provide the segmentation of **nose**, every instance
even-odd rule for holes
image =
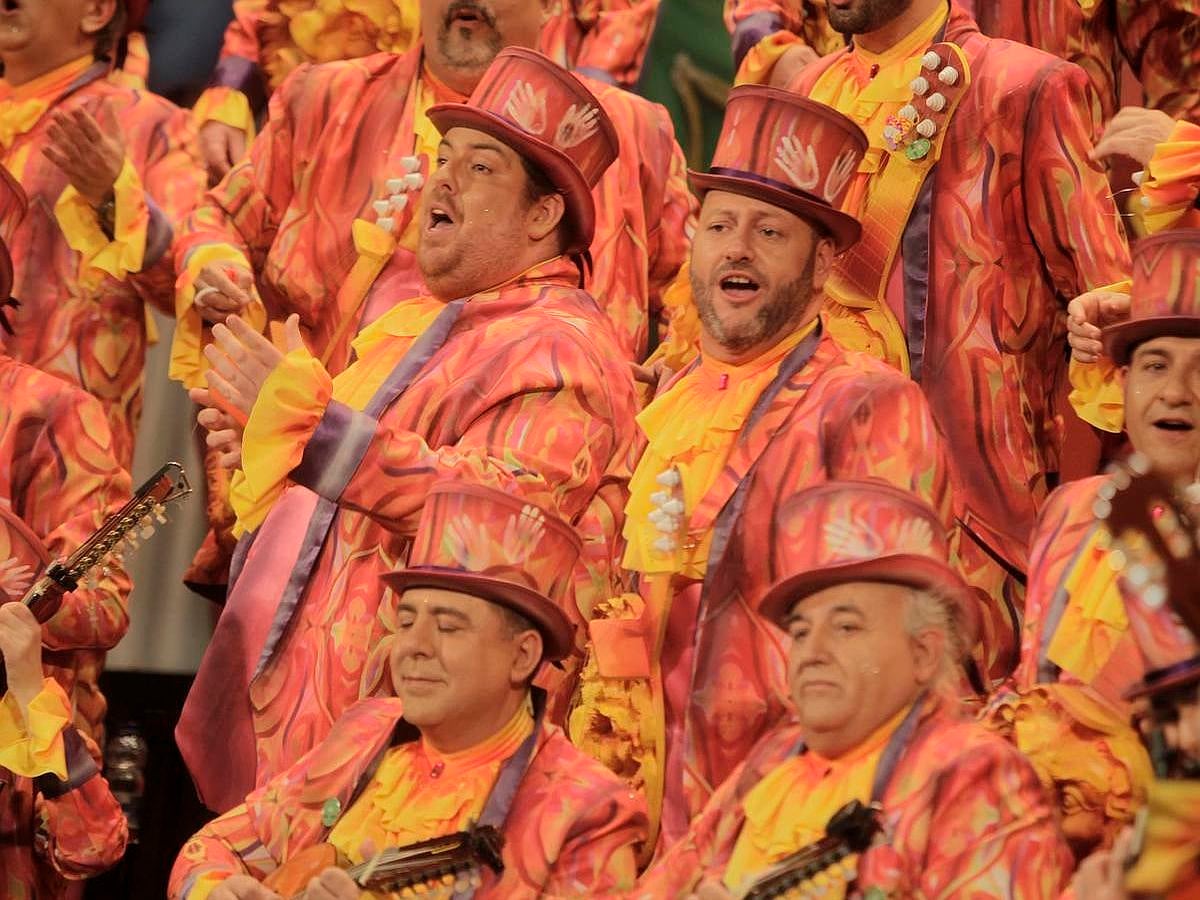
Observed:
[[[1173,367],[1163,382],[1160,393],[1161,399],[1170,406],[1175,407],[1190,405],[1193,400],[1192,388],[1188,374],[1181,371],[1182,367]]]
[[[1187,756],[1193,759],[1200,759],[1200,702],[1183,705],[1179,711],[1179,717],[1172,730],[1174,734],[1174,742],[1177,749]],[[1168,740],[1172,736],[1168,732]]]
[[[397,632],[396,641],[398,647],[402,649],[404,655],[427,657],[434,655],[434,649],[436,630],[436,624],[432,616],[417,615],[411,625]]]
[[[748,226],[740,226],[729,230],[727,239],[723,249],[723,258],[728,263],[748,263],[753,261],[754,255]]]
[[[828,647],[828,637],[825,630],[819,627],[814,627],[805,634],[793,639],[790,652],[793,672],[797,674],[814,665],[822,665],[828,662],[829,658]]]

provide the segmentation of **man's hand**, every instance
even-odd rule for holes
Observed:
[[[334,867],[326,869],[317,877],[310,881],[305,891],[301,896],[302,900],[357,900],[361,897],[365,896],[363,891],[345,871]]]
[[[691,896],[691,900],[733,900],[733,896],[721,883],[711,880],[705,880]]]
[[[31,611],[21,603],[6,603],[0,606],[0,653],[3,657],[7,673],[9,690],[17,700],[22,710],[26,710],[31,702],[41,690],[43,681],[41,638],[41,627]]]
[[[221,408],[223,400],[207,389],[195,388],[189,391],[189,396],[201,409],[197,416],[198,423],[207,430],[206,445],[218,453],[217,464],[226,469],[238,469],[241,465],[241,451],[244,420],[239,420]]]
[[[1088,291],[1069,302],[1067,313],[1068,325],[1068,340],[1075,360],[1082,363],[1094,363],[1104,351],[1101,338],[1102,330],[1106,327],[1126,320],[1130,314],[1130,298],[1128,294],[1102,290]]]
[[[205,355],[212,367],[206,374],[210,399],[218,401],[214,405],[240,422],[247,420],[268,377],[285,355],[266,338],[257,332],[239,317],[233,316],[226,324],[213,326],[213,343],[204,348]],[[294,313],[285,322],[285,335],[288,352],[304,347],[299,327],[299,317]]]
[[[104,129],[87,110],[80,108],[54,114],[48,129],[50,143],[42,152],[67,175],[69,182],[87,202],[94,206],[100,206],[110,197],[125,160],[125,149],[120,137],[120,130],[108,107],[101,108]]]
[[[222,882],[208,895],[210,900],[284,900],[279,895],[265,887],[255,879],[247,875],[235,875]]]
[[[787,88],[794,78],[810,64],[819,58],[817,53],[810,46],[803,44],[797,44],[785,50],[772,69],[768,85],[780,88]]]
[[[199,148],[206,168],[210,187],[217,184],[246,153],[246,134],[242,130],[214,120],[204,122],[198,133]]]
[[[33,583],[34,573],[29,566],[21,563],[14,557],[0,561],[0,603],[10,600],[17,600],[21,599]]]
[[[230,316],[239,315],[250,304],[252,297],[253,276],[249,269],[237,263],[217,262],[205,266],[196,277],[193,306],[204,321],[211,323],[224,323]]]
[[[1072,883],[1074,896],[1088,900],[1127,900],[1129,894],[1124,890],[1125,864],[1133,839],[1133,829],[1126,828],[1118,837],[1111,851],[1098,851],[1087,858],[1079,865]]]
[[[1120,109],[1110,122],[1101,138],[1092,151],[1091,156],[1095,161],[1118,156],[1130,157],[1143,166],[1150,160],[1157,145],[1169,137],[1175,124],[1171,116],[1159,110],[1131,106]]]

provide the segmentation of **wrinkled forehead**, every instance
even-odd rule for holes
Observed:
[[[719,216],[731,216],[741,220],[772,220],[795,225],[808,224],[803,218],[788,210],[751,196],[730,191],[710,190],[705,193],[701,205],[701,219],[705,220]]]
[[[816,624],[827,621],[837,616],[850,616],[858,618],[865,622],[901,622],[908,600],[913,593],[910,587],[886,582],[862,580],[842,582],[797,598],[793,603],[783,624],[787,628],[793,623]]]
[[[520,166],[522,161],[520,154],[502,139],[482,130],[461,126],[457,126],[447,130],[441,139],[439,150],[443,154],[453,158],[471,153],[483,153],[504,161],[511,166]]]

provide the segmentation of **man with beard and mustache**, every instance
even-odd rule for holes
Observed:
[[[395,304],[354,339],[355,362],[336,376],[302,343],[296,316],[287,319],[287,356],[237,317],[214,327],[208,390],[193,391],[212,445],[238,464],[231,489],[240,532],[239,571],[177,727],[177,740],[207,805],[223,812],[325,737],[342,710],[377,687],[380,670],[373,652],[384,633],[389,594],[379,587],[379,573],[404,566],[428,488],[438,478],[455,478],[531,497],[576,528],[584,546],[563,611],[577,627],[579,641],[566,655],[567,675],[578,669],[586,612],[614,589],[610,561],[627,480],[636,405],[631,377],[602,311],[578,285],[577,258],[590,243],[597,215],[592,190],[616,155],[616,132],[582,81],[530,49],[508,48],[499,54],[468,104],[438,104],[428,112],[441,137],[419,212],[418,264],[431,293]]]
[[[879,356],[921,385],[948,448],[959,528],[956,551],[968,582],[991,598],[978,657],[994,680],[1010,673],[1017,660],[1029,542],[1041,504],[1058,480],[1066,422],[1066,305],[1082,294],[1124,282],[1130,271],[1127,244],[1105,175],[1090,153],[1098,124],[1090,114],[1090,86],[1082,69],[1040,51],[983,35],[963,8],[946,0],[831,0],[827,8],[831,24],[851,38],[851,45],[806,67],[788,89],[844,112],[865,130],[870,141],[869,162],[854,177],[845,208],[863,221],[863,239],[834,265],[826,289],[825,319],[832,335],[846,346]]]
[[[646,444],[632,480],[623,534],[628,545],[622,562],[637,590],[600,605],[590,626],[593,649],[570,722],[572,739],[646,791],[653,819],[661,813],[662,844],[676,841],[733,764],[787,709],[783,635],[763,627],[753,613],[765,585],[728,575],[726,544],[730,528],[746,519],[761,524],[762,541],[770,541],[770,516],[778,500],[803,487],[839,478],[880,478],[920,495],[949,520],[949,485],[944,459],[927,405],[916,385],[876,359],[841,349],[821,326],[822,288],[838,253],[854,246],[860,223],[837,209],[866,148],[866,138],[852,122],[824,106],[775,89],[748,86],[732,91],[711,170],[691,175],[693,186],[703,196],[700,220],[693,243],[690,276],[702,323],[701,358],[668,385],[637,419]],[[721,672],[731,661],[745,673],[746,725],[734,743],[717,733],[713,705],[719,701]]]
[[[298,70],[273,96],[270,119],[249,153],[211,193],[187,225],[176,255],[181,268],[170,376],[190,387],[201,386],[206,365],[202,352],[212,324],[238,312],[260,331],[296,312],[310,345],[332,375],[346,368],[355,335],[394,303],[426,292],[415,258],[418,228],[408,196],[435,160],[439,137],[426,112],[436,102],[461,101],[469,95],[501,46],[538,47],[556,0],[420,0],[422,44],[404,55],[384,54]],[[618,131],[621,153],[595,190],[597,228],[582,282],[612,320],[621,353],[631,361],[643,359],[652,343],[661,295],[686,257],[686,226],[696,209],[684,179],[685,163],[665,109],[626,92],[584,77]],[[226,500],[227,478],[209,455],[210,521],[218,529],[198,557],[188,580],[221,591],[233,542]]]
[[[363,57],[378,52],[405,53],[415,45],[421,34],[418,0],[320,1],[302,0],[234,0],[234,20],[229,24],[212,85],[194,106],[202,150],[211,179],[218,181],[241,159],[254,132],[254,110],[264,102],[263,92],[272,93],[298,65]],[[637,83],[661,0],[565,0],[543,30],[537,48],[563,66],[592,78],[630,89]]]

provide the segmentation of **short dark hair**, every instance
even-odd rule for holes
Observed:
[[[550,194],[563,193],[560,188],[553,183],[543,170],[530,161],[525,155],[519,155],[526,177],[525,204],[527,208]],[[556,233],[560,250],[567,245],[569,233],[574,229],[569,210],[564,210],[563,216],[556,228]]]
[[[116,61],[119,66],[124,61],[115,59],[124,34],[127,17],[127,12],[125,0],[116,0],[115,12],[109,21],[96,35],[93,55],[96,60]]]
[[[537,627],[527,616],[508,606],[498,604],[509,636],[514,637],[526,631],[540,631]]]

